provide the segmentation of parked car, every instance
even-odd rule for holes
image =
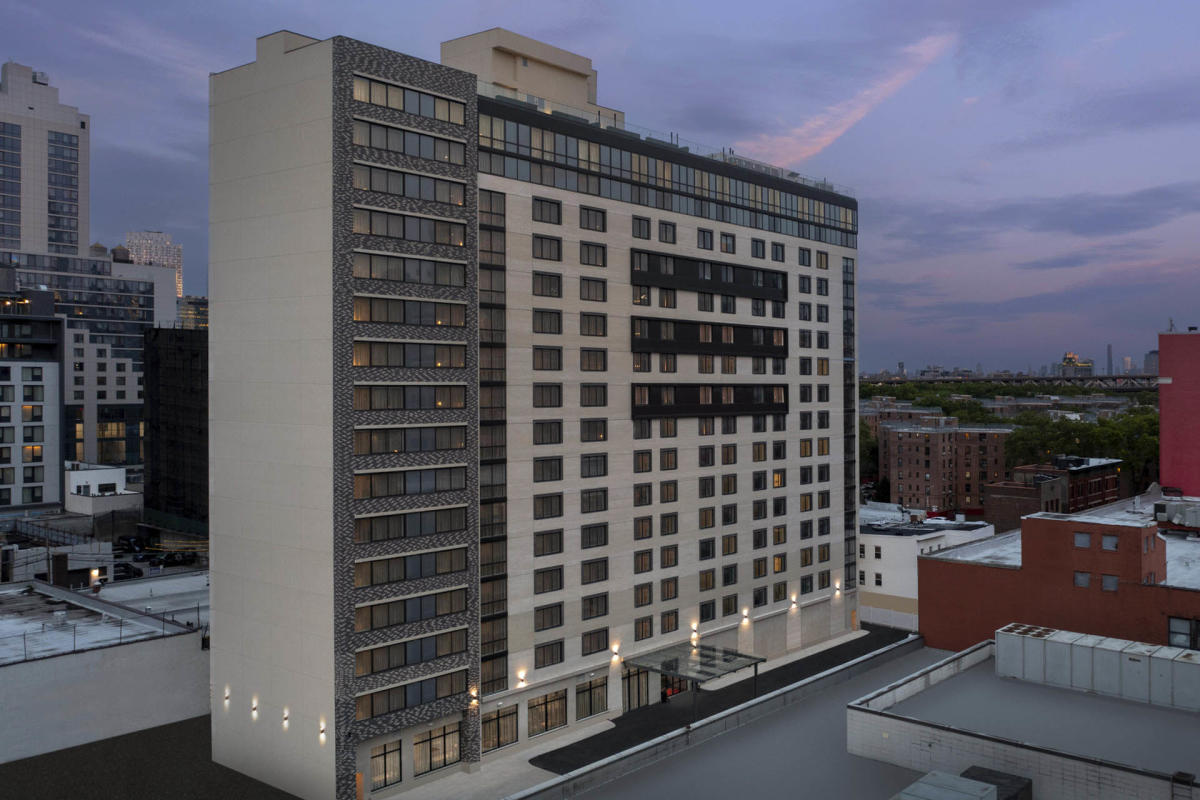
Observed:
[[[136,562],[145,562],[151,560],[151,555],[144,551],[138,551],[132,556],[132,560]]]
[[[143,570],[128,563],[117,563],[113,565],[112,574],[114,580],[122,580],[141,577],[145,574]]]
[[[150,567],[161,567],[166,564],[165,557],[156,555],[150,558],[148,562]]]

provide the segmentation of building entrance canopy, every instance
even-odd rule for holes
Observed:
[[[732,649],[701,644],[694,645],[688,642],[681,642],[635,656],[623,658],[625,666],[644,669],[673,677],[681,678],[701,683],[718,678],[749,666],[755,666],[767,659],[753,655],[741,653]]]

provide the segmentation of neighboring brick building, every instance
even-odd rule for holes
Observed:
[[[1042,511],[1076,513],[1112,503],[1129,493],[1123,489],[1121,460],[1057,455],[1051,463],[1014,467],[1010,480],[990,483],[984,486],[984,518],[1003,532],[1018,527],[1022,516]]]
[[[982,483],[1005,478],[1005,442],[1013,428],[993,425],[960,425],[955,417],[924,416],[916,423],[882,423],[880,427],[880,472],[890,483],[890,502],[928,510],[957,510],[972,514],[982,514]]]
[[[1156,644],[1200,645],[1200,542],[1178,535],[1161,537],[1152,499],[1135,498],[1127,503],[1088,514],[1070,515],[1041,512],[1025,518],[1020,531],[918,557],[920,631],[930,647],[958,650],[991,637],[994,631],[1014,620],[1039,625]]]
[[[1200,496],[1200,413],[1196,413],[1200,406],[1200,333],[1193,326],[1185,333],[1177,332],[1159,334],[1159,385],[1160,431],[1171,431],[1171,436],[1160,435],[1160,481],[1163,486],[1180,489],[1184,495]]]
[[[872,435],[878,439],[881,424],[895,422],[914,423],[926,417],[943,416],[941,408],[916,406],[907,401],[898,401],[892,396],[874,396],[868,401],[862,403],[860,407],[860,418],[865,421]]]

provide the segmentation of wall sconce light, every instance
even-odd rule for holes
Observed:
[[[319,741],[321,745],[324,745],[326,741],[326,724],[324,719],[322,718],[319,723]]]
[[[696,622],[692,622],[691,624],[691,628],[693,632],[699,631],[698,630],[698,623]]]
[[[227,685],[224,690],[223,703],[225,710],[228,710],[230,702],[230,687]]]
[[[798,606],[797,602],[794,598],[791,603],[791,607],[794,611]]]
[[[252,699],[251,707],[252,717],[253,720],[257,720],[258,714],[258,701],[256,697]]]
[[[611,648],[614,655],[617,655],[619,652],[619,644],[614,643]]]
[[[525,670],[520,670],[517,674],[519,685],[522,687],[526,685],[526,674]]]
[[[744,620],[749,618],[749,608],[745,607],[742,612]]]
[[[99,568],[92,568],[90,571],[90,575],[93,580],[97,579],[99,576]]]
[[[282,726],[284,730],[287,730],[289,725],[289,712],[286,707],[283,711]]]

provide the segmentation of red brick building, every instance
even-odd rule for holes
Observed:
[[[991,637],[995,630],[1015,620],[1038,625],[1150,643],[1200,647],[1200,542],[1181,537],[1161,537],[1152,502],[1135,511],[1132,500],[1125,509],[1105,509],[1103,513],[1075,515],[1040,513],[1023,519],[1021,531],[919,557],[918,570],[921,631],[930,647],[959,650]]]
[[[1194,327],[1187,332],[1159,334],[1160,475],[1162,486],[1180,489],[1184,495],[1200,496],[1200,334]]]
[[[889,502],[929,511],[960,511],[970,514],[981,514],[983,509],[982,491],[984,483],[1005,478],[1005,443],[1013,428],[990,425],[960,425],[955,417],[925,416],[916,423],[881,423],[879,436],[881,476],[886,477],[890,486]]]
[[[1002,532],[1019,527],[1021,517],[1041,511],[1076,513],[1112,503],[1127,495],[1127,486],[1123,486],[1121,460],[1059,455],[1051,463],[1014,467],[1010,480],[990,483],[984,486],[984,519]]]

